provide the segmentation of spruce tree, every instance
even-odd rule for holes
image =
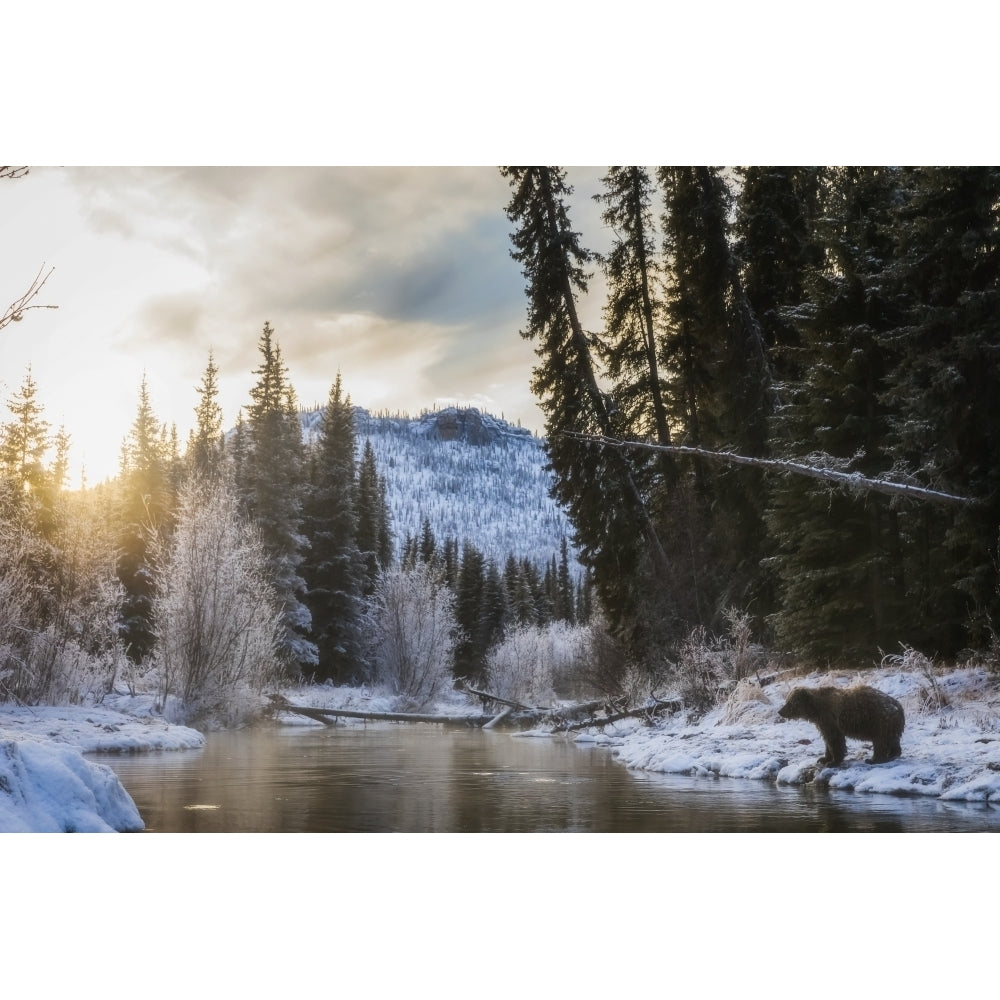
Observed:
[[[486,565],[484,556],[470,541],[463,543],[461,563],[455,595],[455,612],[461,635],[455,649],[455,669],[457,676],[478,679],[483,669],[485,660],[485,650],[482,646],[481,618],[483,607]]]
[[[824,248],[823,261],[806,272],[804,286],[808,301],[784,309],[796,333],[788,338],[790,364],[803,373],[799,381],[788,383],[783,407],[772,421],[772,447],[780,456],[802,460],[817,453],[838,463],[844,470],[872,478],[885,474],[892,463],[885,450],[889,416],[882,398],[889,361],[882,340],[899,320],[884,287],[893,249],[888,223],[897,188],[896,171],[886,168],[844,168],[832,173],[815,241]],[[786,476],[774,485],[767,521],[776,551],[769,562],[778,575],[780,603],[773,618],[779,643],[819,662],[870,663],[880,650],[893,649],[903,636],[902,570],[896,505],[880,494],[858,496],[831,490],[810,479]]]
[[[495,561],[491,559],[486,562],[483,583],[481,601],[477,626],[477,651],[484,668],[488,651],[497,643],[501,641],[509,618],[509,613],[502,576]]]
[[[122,447],[122,465],[119,480],[119,506],[117,520],[121,527],[117,572],[124,589],[122,608],[122,638],[130,658],[138,663],[148,655],[155,643],[153,608],[155,573],[150,554],[150,541],[154,535],[162,540],[169,533],[173,496],[170,489],[170,472],[165,429],[156,419],[144,373],[140,386],[136,417]]]
[[[780,396],[783,384],[795,382],[800,372],[795,359],[801,360],[799,332],[793,320],[793,309],[806,300],[805,275],[822,263],[822,248],[815,238],[815,224],[820,208],[824,168],[752,166],[736,170],[741,182],[734,227],[734,250],[740,265],[743,289],[759,325]]]
[[[215,481],[220,476],[223,468],[224,454],[223,412],[218,400],[218,369],[215,363],[214,354],[210,350],[206,367],[197,390],[200,400],[195,410],[196,423],[189,449],[189,460],[192,471],[200,477]]]
[[[362,594],[367,598],[373,594],[380,570],[389,568],[392,561],[392,534],[384,480],[379,475],[374,450],[370,439],[366,439],[358,469],[357,508],[357,547],[361,555],[364,568],[362,582]]]
[[[557,606],[556,619],[567,621],[570,625],[575,623],[575,597],[574,588],[569,569],[568,546],[566,538],[562,537],[560,541],[560,551],[556,582]]]
[[[528,299],[528,324],[520,335],[535,342],[539,362],[534,369],[531,386],[546,417],[547,449],[555,479],[553,496],[566,506],[574,526],[582,561],[593,567],[601,597],[613,624],[622,628],[635,621],[638,569],[646,561],[659,569],[661,579],[670,571],[660,539],[626,457],[617,451],[584,444],[570,436],[574,433],[615,435],[615,404],[600,387],[598,370],[590,340],[579,319],[576,297],[586,294],[589,277],[585,270],[592,258],[570,226],[566,202],[572,191],[560,167],[505,167],[500,169],[513,189],[506,215],[518,228],[511,234],[513,258],[522,264]]]
[[[890,282],[905,319],[881,340],[894,359],[884,398],[892,413],[891,454],[903,469],[914,471],[922,484],[977,500],[975,504],[948,510],[925,506],[900,512],[907,554],[907,595],[921,629],[915,643],[929,651],[951,656],[966,645],[983,646],[1000,616],[996,569],[997,527],[1000,522],[1000,185],[1000,169],[993,167],[940,167],[906,170],[903,200],[894,212],[893,231],[898,245]]]
[[[311,615],[303,600],[306,585],[300,571],[307,543],[302,533],[302,507],[305,484],[302,433],[296,400],[273,328],[266,321],[258,343],[262,363],[254,370],[257,380],[250,392],[251,402],[247,408],[248,450],[244,471],[243,494],[250,514],[260,530],[268,561],[268,568],[282,608],[283,635],[279,650],[286,664],[301,671],[316,669],[319,651],[310,639]]]
[[[684,444],[762,457],[767,451],[767,417],[774,400],[765,345],[741,284],[738,265],[730,247],[728,222],[732,196],[719,169],[706,167],[660,167],[657,175],[664,193],[663,234],[667,286],[665,308],[667,331],[662,343],[663,361],[669,371],[668,413]],[[687,502],[680,509],[693,556],[690,579],[699,620],[708,626],[729,605],[750,606],[756,599],[762,550],[764,493],[762,475],[755,470],[709,467],[699,460],[692,468],[697,514]]]
[[[44,410],[38,399],[38,387],[29,366],[20,388],[8,401],[7,406],[12,419],[0,426],[0,474],[5,481],[3,485],[3,506],[6,521],[20,521],[23,527],[49,536],[52,527],[54,492],[52,479],[44,464],[44,458],[52,442],[49,423],[44,419]]]
[[[307,584],[307,601],[312,617],[312,631],[319,653],[319,676],[343,682],[361,670],[361,641],[360,630],[363,563],[357,544],[357,492],[353,411],[349,397],[344,397],[341,377],[338,372],[320,423],[318,439],[313,450],[314,470],[305,507],[304,527],[311,544],[302,572]]]
[[[663,317],[661,262],[657,253],[652,201],[655,186],[646,169],[638,166],[612,167],[604,178],[605,192],[594,197],[605,206],[601,220],[616,234],[612,249],[601,261],[608,287],[608,299],[604,310],[605,329],[599,345],[607,375],[614,385],[613,395],[617,409],[616,422],[624,436],[670,445],[671,437],[666,405],[667,385],[660,371],[659,348]],[[676,475],[670,455],[661,455],[662,472],[671,482]]]

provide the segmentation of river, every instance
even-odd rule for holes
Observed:
[[[436,725],[382,724],[332,727],[278,726],[208,734],[204,750],[93,756],[116,770],[151,832],[817,832],[1000,831],[1000,810],[990,806],[773,785],[762,781],[662,775],[631,771],[616,762],[608,750],[555,739],[515,737],[507,733],[445,728]]]

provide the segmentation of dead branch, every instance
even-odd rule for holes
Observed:
[[[786,460],[759,458],[740,455],[730,452],[719,452],[697,447],[678,445],[662,445],[573,432],[563,432],[573,439],[617,449],[640,449],[694,457],[736,465],[744,465],[831,482],[849,489],[902,496],[932,503],[973,505],[980,502],[976,499],[964,497],[909,484],[880,479],[874,479],[853,473]]]
[[[29,304],[40,292],[55,268],[51,268],[43,275],[45,268],[44,262],[27,291],[20,297],[9,305],[0,320],[0,330],[12,322],[18,322],[22,320],[24,313],[33,309],[55,309],[59,307],[54,305]]]
[[[456,685],[456,689],[461,690],[480,699],[485,709],[488,702],[494,702],[521,711],[548,711],[548,709],[529,706],[483,691],[473,688],[462,678]]]

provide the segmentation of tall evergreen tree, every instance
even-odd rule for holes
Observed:
[[[491,559],[486,562],[477,630],[477,648],[483,666],[485,666],[486,655],[495,644],[501,641],[509,619],[509,613],[502,576],[495,561]]]
[[[767,453],[767,418],[773,396],[765,348],[758,325],[741,284],[737,262],[730,247],[728,221],[732,196],[719,169],[706,167],[660,167],[657,175],[664,194],[663,234],[667,284],[666,303],[667,333],[663,341],[663,360],[670,372],[669,416],[686,444],[713,449],[731,449],[753,457]],[[729,605],[748,606],[755,600],[762,552],[764,493],[761,474],[753,469],[707,468],[703,461],[692,466],[700,518],[685,517],[697,564],[691,575],[699,618],[707,625]]]
[[[651,199],[656,186],[645,168],[636,166],[612,167],[603,179],[606,191],[594,197],[605,206],[601,219],[616,235],[610,254],[601,259],[609,291],[605,311],[605,330],[600,346],[608,377],[613,382],[618,424],[623,435],[670,445],[671,437],[666,404],[667,385],[660,371],[659,341],[662,331],[663,305],[659,289],[662,282]],[[672,481],[676,475],[670,455],[661,455],[664,476]]]
[[[319,653],[319,675],[342,682],[361,671],[361,597],[364,566],[357,544],[357,492],[353,411],[349,397],[344,396],[341,377],[338,372],[320,423],[318,439],[314,451],[314,472],[305,506],[304,527],[310,541],[310,548],[303,566],[303,575],[308,585],[307,600],[312,616],[312,631]]]
[[[792,310],[806,300],[805,279],[807,273],[822,264],[822,248],[815,238],[815,225],[820,208],[825,168],[752,166],[736,170],[742,181],[734,226],[735,243],[734,250],[740,264],[743,288],[759,324],[762,338],[768,350],[768,360],[777,382],[778,394],[784,384],[796,381],[801,372],[795,361],[802,361],[799,332],[792,318]]]
[[[951,655],[966,645],[986,642],[983,626],[1000,621],[995,559],[1000,518],[1000,169],[993,167],[940,167],[906,170],[905,197],[893,215],[897,252],[890,282],[905,316],[899,327],[881,338],[894,360],[884,400],[892,411],[892,455],[903,468],[916,471],[922,483],[980,501],[955,510],[922,507],[900,513],[907,550],[907,593],[922,628],[916,642],[932,652]]]
[[[0,425],[0,475],[4,482],[0,483],[0,513],[6,520],[20,522],[22,526],[47,536],[51,534],[55,486],[52,476],[43,461],[53,441],[49,424],[44,418],[44,410],[38,398],[38,387],[29,366],[21,386],[8,401],[8,411],[13,419]]]
[[[151,560],[150,541],[153,534],[161,537],[169,533],[173,496],[170,489],[169,462],[166,429],[156,419],[144,373],[140,386],[136,417],[122,447],[122,464],[119,482],[119,508],[117,519],[121,527],[117,573],[125,591],[122,606],[122,638],[130,658],[137,662],[145,658],[154,646],[153,600],[155,575]]]
[[[462,633],[455,649],[455,669],[458,676],[478,678],[484,666],[485,650],[482,646],[481,620],[486,579],[486,559],[471,541],[463,543],[460,569],[455,594],[455,614]]]
[[[568,546],[566,538],[562,537],[560,541],[560,550],[556,581],[556,618],[574,625],[575,619],[575,592],[569,569]]]
[[[822,264],[809,270],[804,278],[808,301],[785,310],[800,346],[790,350],[790,363],[803,373],[800,381],[789,384],[783,407],[773,420],[772,445],[784,457],[799,459],[818,452],[839,461],[846,471],[877,479],[892,464],[885,451],[889,415],[881,399],[889,360],[882,340],[899,322],[886,290],[886,270],[892,260],[892,236],[888,225],[897,187],[897,172],[887,168],[844,168],[833,173],[816,239],[825,251]],[[773,491],[767,522],[777,550],[771,560],[779,578],[780,606],[774,617],[779,642],[822,662],[870,662],[880,649],[892,649],[903,636],[901,617],[904,610],[897,511],[886,497],[876,494],[860,497],[829,490],[810,478],[790,477],[780,480]]]
[[[224,451],[223,412],[218,400],[218,369],[215,363],[214,354],[210,350],[207,364],[198,388],[199,403],[195,410],[196,424],[190,445],[189,460],[192,470],[196,475],[211,480],[218,478],[223,469]]]
[[[307,541],[301,533],[303,496],[305,484],[303,442],[297,403],[273,328],[266,321],[258,343],[262,363],[254,370],[257,380],[250,392],[251,402],[248,408],[248,451],[244,471],[243,493],[250,514],[261,532],[275,589],[282,606],[283,635],[280,651],[286,663],[299,670],[314,670],[319,661],[316,644],[309,639],[311,616],[303,600],[306,585],[300,572]]]
[[[392,560],[392,535],[385,483],[379,475],[374,450],[370,440],[366,438],[358,470],[357,509],[357,546],[363,560],[364,570],[362,581],[362,592],[367,598],[374,593],[379,571],[390,567]]]
[[[533,372],[532,388],[546,417],[547,448],[555,480],[553,495],[566,506],[574,525],[582,561],[594,567],[601,598],[614,625],[623,627],[635,617],[637,572],[644,561],[666,574],[669,568],[660,539],[626,458],[617,451],[584,445],[569,436],[574,432],[614,435],[614,402],[601,390],[590,339],[581,325],[577,310],[577,296],[587,293],[588,277],[584,270],[591,259],[571,227],[565,202],[572,192],[560,167],[504,167],[501,171],[513,189],[506,215],[518,228],[511,234],[513,258],[522,264],[528,299],[528,324],[521,336],[537,342],[536,353],[540,359]]]
[[[43,459],[51,443],[50,426],[43,416],[44,410],[38,399],[38,388],[29,366],[22,384],[16,393],[8,401],[8,409],[13,418],[0,428],[0,461],[5,475],[10,476],[25,493],[41,488],[45,477]]]
[[[503,579],[506,592],[506,603],[511,621],[518,625],[535,624],[537,620],[537,611],[530,584],[524,569],[513,553],[508,556],[505,565]]]

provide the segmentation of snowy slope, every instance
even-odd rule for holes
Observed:
[[[564,512],[549,495],[552,482],[542,441],[527,431],[472,408],[451,407],[412,418],[405,415],[374,415],[358,407],[354,414],[359,458],[366,440],[371,441],[380,474],[386,479],[397,557],[408,535],[418,536],[427,517],[439,545],[448,537],[469,541],[501,567],[509,554],[543,564],[558,554],[562,536],[571,542],[572,528]],[[303,412],[303,426],[307,439],[316,432],[322,410]]]

